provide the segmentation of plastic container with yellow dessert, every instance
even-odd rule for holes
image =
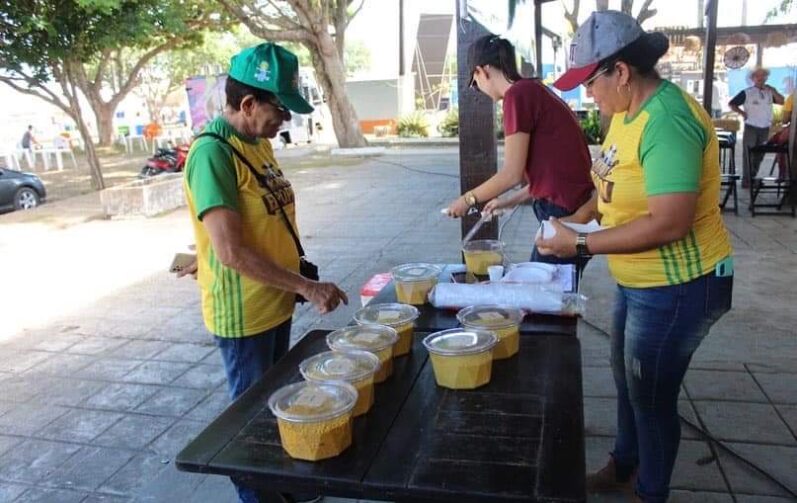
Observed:
[[[395,267],[390,271],[393,277],[397,298],[400,303],[415,305],[422,305],[426,303],[427,297],[429,292],[438,283],[438,277],[441,272],[441,268],[435,265],[426,263],[410,263]]]
[[[387,326],[374,324],[349,326],[335,331],[328,334],[326,339],[328,347],[334,351],[364,350],[375,354],[379,359],[380,367],[374,376],[374,383],[380,383],[387,379],[393,373],[393,347],[398,340],[397,330]]]
[[[323,382],[345,381],[352,385],[357,391],[358,397],[352,413],[354,417],[364,414],[370,409],[374,401],[374,376],[380,366],[378,357],[374,354],[366,351],[351,350],[349,351],[330,351],[321,353],[304,360],[299,367],[301,374],[306,380],[314,382]]]
[[[389,326],[396,330],[399,338],[398,342],[394,345],[393,356],[395,357],[402,356],[409,353],[412,348],[415,321],[419,315],[418,309],[411,305],[394,303],[384,303],[382,304],[371,304],[359,310],[354,316],[355,321],[360,325],[369,324],[379,324]]]
[[[488,267],[495,265],[502,265],[504,260],[503,242],[496,240],[473,240],[466,243],[463,247],[463,253],[467,270],[471,274],[482,276],[488,275]]]
[[[516,354],[519,349],[519,327],[524,315],[520,309],[495,305],[486,305],[484,306],[472,306],[464,308],[457,313],[457,318],[464,328],[473,329],[485,329],[494,332],[498,338],[498,342],[493,350],[493,359],[496,360],[508,358]]]
[[[492,351],[498,339],[493,332],[480,329],[464,329],[458,328],[429,334],[422,342],[429,352],[437,385],[453,389],[473,389],[484,385],[490,382],[493,357]]]
[[[322,383],[304,382],[288,385],[274,392],[268,400],[268,406],[277,418],[279,433],[283,448],[292,458],[310,461],[317,461],[339,455],[351,445],[352,437],[352,411],[357,400],[357,392],[354,387],[347,383],[339,381],[334,383]]]

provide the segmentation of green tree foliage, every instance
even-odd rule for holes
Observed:
[[[309,53],[316,79],[322,87],[330,109],[333,126],[340,147],[360,147],[366,144],[360,128],[356,113],[346,93],[345,83],[347,71],[345,63],[346,53],[345,33],[349,24],[363,6],[364,0],[217,0],[255,35],[269,41],[284,43],[293,43],[303,46]]]
[[[40,0],[31,0],[27,2],[3,2],[0,6],[0,81],[18,91],[38,97],[60,108],[74,119],[86,143],[94,188],[102,189],[104,185],[103,179],[88,129],[83,119],[77,91],[77,68],[100,52],[107,37],[106,27],[113,29],[117,18],[113,16],[107,5],[101,4],[85,5],[69,0],[51,2]]]
[[[139,84],[135,91],[146,103],[150,117],[157,119],[169,95],[184,86],[187,78],[199,75],[216,75],[227,71],[231,57],[244,48],[263,42],[239,24],[224,32],[212,32],[206,33],[203,41],[199,46],[174,50],[159,54],[142,70]]]
[[[227,19],[213,4],[200,0],[26,0],[0,3],[0,81],[21,92],[36,96],[62,109],[75,120],[87,144],[93,184],[97,188],[103,188],[102,175],[78,99],[78,90],[84,94],[96,116],[101,143],[110,143],[112,117],[118,103],[138,84],[141,71],[157,55],[168,50],[200,44],[204,30],[224,27]],[[108,83],[114,83],[110,98],[106,97]]]
[[[778,5],[767,12],[764,22],[768,22],[774,19],[777,19],[785,14],[789,14],[794,11],[797,5],[797,1],[793,0],[781,0],[779,5]],[[792,20],[793,23],[793,17]]]
[[[347,76],[354,76],[357,72],[370,68],[371,60],[371,55],[370,50],[364,42],[358,40],[347,42],[344,52],[344,62]]]

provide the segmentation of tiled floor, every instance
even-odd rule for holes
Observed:
[[[178,281],[161,272],[104,297],[66,317],[7,339],[0,350],[0,501],[111,502],[146,501],[234,502],[236,497],[226,478],[177,472],[172,463],[175,454],[227,404],[224,374],[212,340],[201,325],[197,287],[189,280]],[[736,247],[737,279],[734,310],[718,323],[695,355],[681,398],[682,415],[704,424],[709,431],[791,487],[797,489],[797,350],[792,299],[794,258],[797,254],[797,223],[793,219],[751,218],[742,214],[726,217]],[[322,275],[350,293],[352,304],[322,318],[308,306],[300,307],[294,319],[294,338],[314,327],[338,327],[348,322],[357,306],[359,287],[374,273],[387,271],[392,265],[413,260],[458,261],[459,224],[441,217],[439,211],[459,190],[458,179],[418,173],[370,160],[358,165],[287,171],[298,192],[302,232],[310,257],[321,266]],[[609,368],[608,330],[613,289],[604,260],[594,259],[582,282],[589,299],[588,313],[578,332],[582,345],[588,468],[595,469],[605,460],[615,431],[614,386]],[[716,459],[706,440],[686,425],[674,476],[671,502],[729,501],[771,503],[788,501],[785,491],[719,449]],[[384,159],[418,169],[453,175],[457,173],[456,149],[419,150],[394,152]],[[523,207],[502,230],[512,261],[526,260],[535,223],[529,207]],[[150,231],[188,224],[184,210],[139,224],[140,234],[127,236],[131,242],[147,242]],[[94,221],[75,227],[71,232],[102,235],[118,222]],[[151,241],[152,253],[162,253],[166,262],[172,251]],[[51,248],[57,250],[64,233],[53,233]],[[327,497],[326,503],[345,501]]]

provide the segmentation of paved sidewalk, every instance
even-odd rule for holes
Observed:
[[[0,334],[0,502],[99,502],[160,501],[235,502],[233,489],[226,478],[179,473],[172,464],[173,456],[228,403],[220,359],[200,319],[198,293],[191,279],[176,280],[164,271],[173,253],[188,243],[190,232],[185,209],[153,220],[82,222],[66,201],[52,205],[52,224],[0,222],[0,251],[15,258],[15,269],[31,268],[36,287],[23,285],[1,298],[4,319],[38,305],[40,317],[26,317],[21,329]],[[790,218],[727,215],[726,220],[734,236],[737,270],[733,311],[720,321],[695,355],[682,395],[682,412],[797,491],[797,345],[792,288],[797,252],[797,221]],[[459,190],[456,148],[392,148],[386,156],[340,166],[294,168],[286,172],[296,188],[302,237],[311,259],[320,265],[322,277],[339,283],[352,297],[350,305],[322,318],[309,307],[300,307],[294,319],[293,340],[309,329],[345,326],[359,305],[359,286],[373,274],[412,260],[458,261],[459,226],[438,213]],[[583,359],[588,468],[593,469],[604,461],[614,434],[614,389],[608,364],[607,331],[614,288],[602,259],[596,259],[588,268],[583,285],[590,299],[588,313],[579,329]],[[686,426],[673,481],[673,501],[792,502],[783,490],[716,448]],[[503,233],[512,261],[526,260],[536,225],[530,208],[523,206],[505,226]],[[40,256],[20,239],[33,236],[48,253]],[[62,276],[67,285],[48,280],[51,274],[72,269],[80,273]],[[64,229],[57,221],[58,213],[75,216]],[[91,202],[73,200],[89,212]],[[107,269],[86,269],[97,263],[108,264]]]

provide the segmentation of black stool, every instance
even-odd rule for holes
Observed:
[[[719,144],[719,148],[721,179],[721,187],[724,191],[719,207],[724,210],[730,198],[733,197],[733,210],[734,214],[738,214],[738,198],[737,183],[742,177],[736,173],[735,154],[735,150],[736,138],[733,132],[718,131],[717,134]]]
[[[788,148],[788,144],[766,144],[755,146],[748,148],[748,166],[752,179],[750,185],[750,210],[753,217],[757,215],[789,215],[796,217],[795,206],[795,198],[793,194],[795,187],[795,181],[792,176]],[[761,155],[772,154],[776,156],[769,176],[752,176],[752,159],[755,154]],[[777,161],[777,154],[785,154],[785,166],[780,166],[781,172],[779,177],[772,176],[774,172],[774,165]],[[775,194],[775,202],[768,201],[759,203],[758,199],[763,195],[772,195]],[[774,208],[774,211],[756,211],[757,208]],[[782,212],[783,206],[790,206],[790,213]]]

